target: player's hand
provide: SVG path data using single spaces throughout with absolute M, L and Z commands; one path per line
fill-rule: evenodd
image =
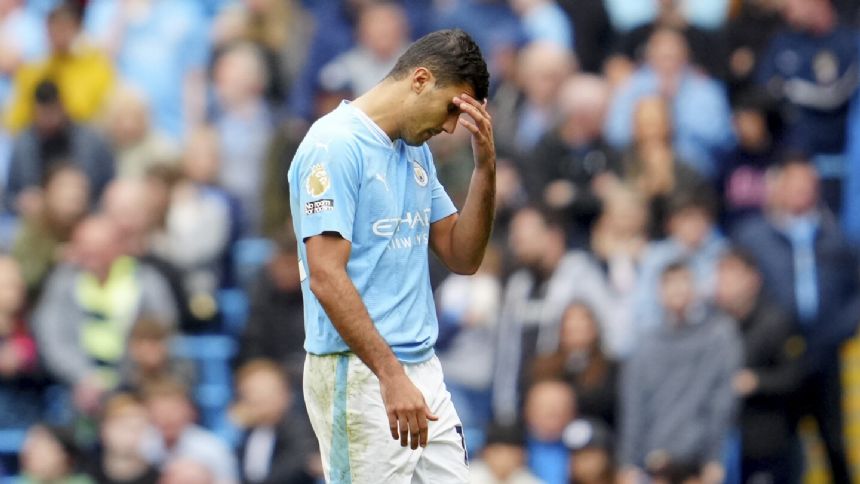
M 476 164 L 476 168 L 494 167 L 496 159 L 492 123 L 492 118 L 487 110 L 487 101 L 480 102 L 465 93 L 453 98 L 454 104 L 459 107 L 461 111 L 469 116 L 472 120 L 461 117 L 457 122 L 472 133 L 472 146 Z
M 438 417 L 434 415 L 426 404 L 422 393 L 412 382 L 404 372 L 395 377 L 387 380 L 380 379 L 381 392 L 388 418 L 391 435 L 394 440 L 400 439 L 401 446 L 405 447 L 409 445 L 413 450 L 427 445 L 428 437 L 428 421 L 437 421 Z

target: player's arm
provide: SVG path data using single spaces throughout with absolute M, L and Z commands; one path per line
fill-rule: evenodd
M 319 301 L 338 332 L 352 351 L 368 366 L 378 378 L 389 421 L 392 438 L 401 440 L 401 445 L 405 446 L 410 443 L 412 449 L 426 445 L 428 438 L 428 420 L 438 420 L 427 406 L 422 394 L 409 378 L 391 349 L 375 327 L 362 300 L 346 271 L 346 267 L 352 245 L 337 233 L 327 232 L 306 239 L 305 243 L 311 290 Z
M 486 102 L 482 103 L 464 94 L 453 100 L 461 111 L 471 117 L 471 121 L 461 117 L 458 123 L 471 132 L 475 165 L 465 203 L 460 213 L 451 215 L 432 224 L 430 234 L 430 244 L 435 253 L 451 271 L 461 274 L 474 274 L 480 265 L 491 233 L 495 201 L 495 174 L 496 160 L 492 124 L 492 119 L 486 109 Z

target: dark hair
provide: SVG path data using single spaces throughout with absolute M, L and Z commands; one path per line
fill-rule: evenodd
M 672 274 L 680 272 L 690 272 L 691 270 L 688 261 L 685 259 L 677 259 L 665 266 L 661 272 L 661 280 L 663 280 Z
M 506 424 L 494 422 L 487 427 L 485 434 L 485 446 L 496 444 L 508 445 L 520 447 L 524 447 L 526 443 L 526 433 L 523 424 L 519 422 L 511 424 Z
M 83 6 L 81 0 L 62 0 L 52 9 L 50 11 L 48 15 L 48 22 L 64 16 L 70 18 L 77 23 L 80 24 L 83 18 Z
M 678 214 L 683 211 L 690 209 L 696 209 L 704 211 L 709 217 L 713 218 L 717 211 L 717 198 L 711 189 L 706 185 L 702 185 L 693 190 L 683 190 L 671 195 L 668 201 L 667 214 L 670 217 Z
M 739 246 L 731 246 L 723 255 L 721 259 L 726 260 L 731 259 L 739 262 L 749 270 L 757 272 L 760 272 L 759 266 L 757 261 L 749 251 Z
M 50 80 L 41 80 L 36 86 L 34 90 L 34 96 L 36 104 L 44 106 L 49 105 L 61 104 L 59 90 L 57 84 Z
M 489 73 L 479 47 L 467 33 L 459 29 L 448 29 L 430 33 L 413 43 L 399 59 L 387 77 L 398 80 L 402 79 L 416 67 L 426 67 L 436 78 L 439 86 L 467 83 L 474 89 L 474 97 L 479 101 L 487 98 L 489 86 Z

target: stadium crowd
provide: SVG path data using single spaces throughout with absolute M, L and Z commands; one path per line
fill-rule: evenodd
M 842 349 L 860 323 L 860 36 L 859 0 L 0 0 L 0 402 L 0 475 L 30 483 L 314 483 L 322 479 L 322 463 L 302 405 L 303 318 L 295 240 L 290 226 L 286 174 L 294 152 L 310 122 L 382 80 L 411 40 L 438 28 L 462 28 L 476 39 L 489 63 L 497 149 L 497 214 L 491 246 L 476 276 L 449 275 L 439 264 L 431 268 L 440 324 L 437 351 L 464 427 L 474 483 L 796 483 L 808 469 L 797 422 L 811 418 L 818 426 L 832 483 L 852 482 L 846 421 Z M 473 165 L 468 130 L 430 141 L 440 179 L 457 205 L 465 198 Z

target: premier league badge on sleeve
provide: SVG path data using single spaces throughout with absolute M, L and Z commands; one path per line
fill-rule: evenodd
M 322 195 L 330 188 L 331 180 L 325 168 L 322 164 L 317 164 L 312 167 L 311 172 L 305 182 L 306 190 L 311 197 L 318 197 Z
M 417 161 L 413 161 L 413 171 L 415 180 L 419 186 L 424 187 L 428 184 L 428 175 L 424 169 Z

